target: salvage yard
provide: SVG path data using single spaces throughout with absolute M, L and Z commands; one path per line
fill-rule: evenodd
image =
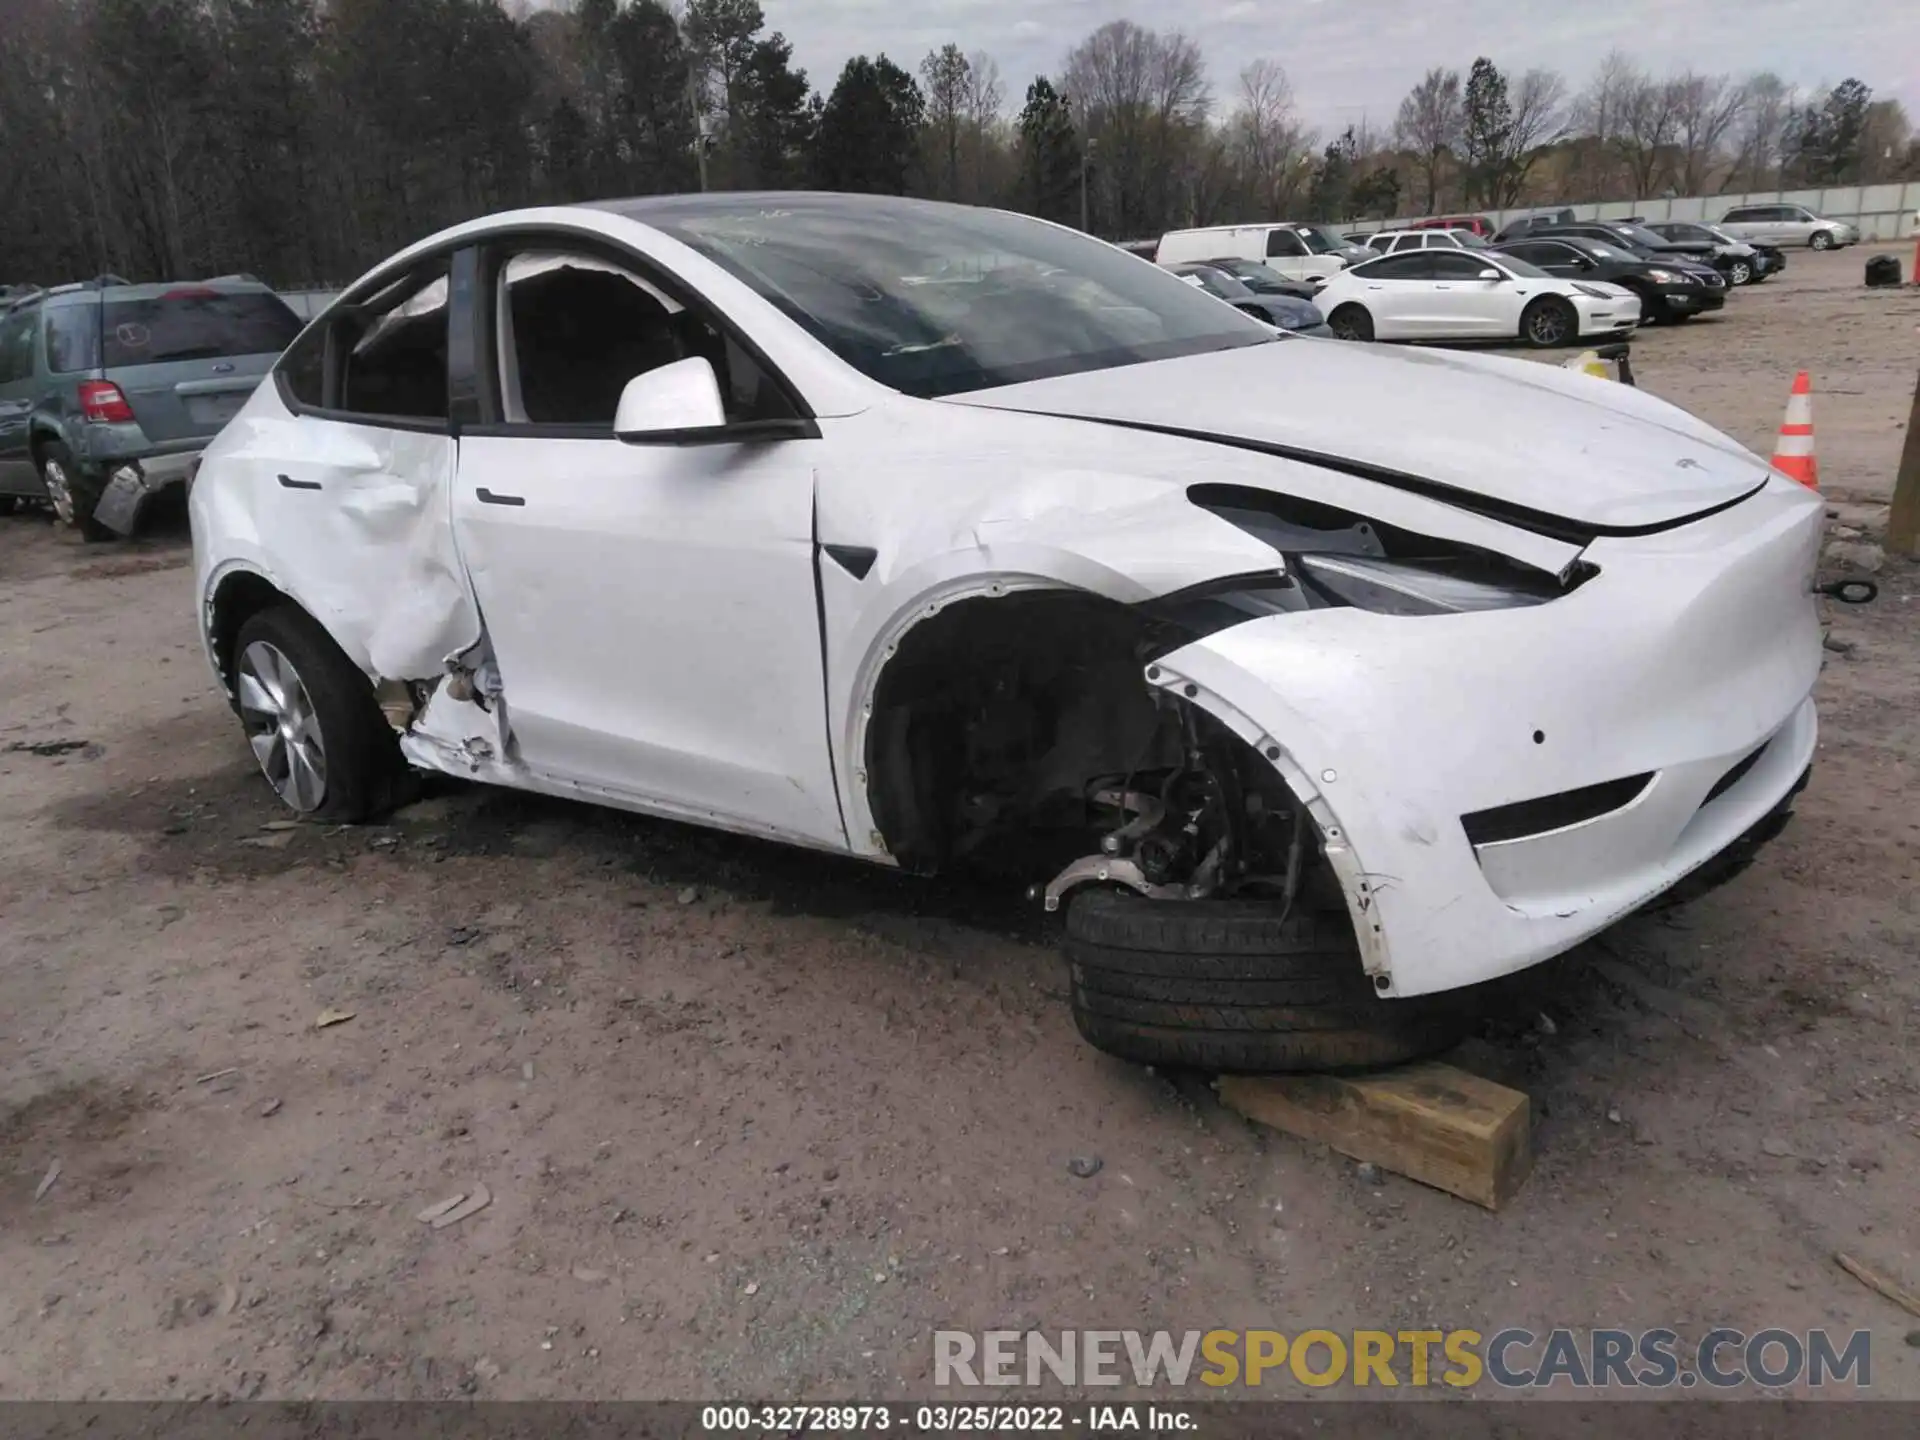
M 556 801 L 438 782 L 385 826 L 325 828 L 283 822 L 196 642 L 185 517 L 170 511 L 137 543 L 87 546 L 39 516 L 0 520 L 0 1206 L 0 1397 L 930 1397 L 934 1329 L 1671 1327 L 1690 1343 L 1712 1327 L 1872 1330 L 1874 1395 L 1920 1400 L 1920 1322 L 1834 1264 L 1836 1250 L 1920 1290 L 1920 630 L 1920 565 L 1889 558 L 1876 606 L 1832 610 L 1820 753 L 1796 820 L 1743 877 L 1687 909 L 1638 919 L 1510 983 L 1458 1062 L 1533 1097 L 1534 1173 L 1497 1214 L 1248 1124 L 1197 1076 L 1157 1074 L 1104 1057 L 1077 1038 L 1045 921 L 1015 893 L 912 881 L 855 864 Z M 1853 251 L 1793 255 L 1784 277 L 1737 293 L 1721 315 L 1635 338 L 1637 380 L 1768 454 L 1795 370 L 1811 371 L 1821 476 L 1840 541 L 1879 538 L 1920 354 L 1920 290 L 1864 290 Z M 455 1196 L 469 1201 L 436 1224 L 417 1217 Z

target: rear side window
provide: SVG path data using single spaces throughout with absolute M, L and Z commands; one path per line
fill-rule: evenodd
M 301 329 L 299 320 L 277 296 L 262 292 L 230 293 L 201 288 L 185 288 L 148 299 L 103 301 L 102 326 L 103 365 L 113 368 L 232 356 L 280 353 Z
M 95 304 L 58 305 L 47 310 L 46 345 L 48 369 L 54 373 L 65 374 L 94 369 L 99 365 L 100 311 Z
M 0 320 L 0 386 L 30 378 L 34 374 L 33 349 L 38 311 L 30 308 Z

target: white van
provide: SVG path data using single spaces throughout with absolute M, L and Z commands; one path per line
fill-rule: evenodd
M 1201 262 L 1223 257 L 1260 261 L 1287 278 L 1317 282 L 1345 267 L 1356 255 L 1370 259 L 1372 254 L 1352 245 L 1328 227 L 1294 223 L 1207 227 L 1169 232 L 1161 238 L 1154 258 L 1160 265 Z

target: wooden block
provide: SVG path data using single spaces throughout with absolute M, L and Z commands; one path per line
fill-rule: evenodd
M 1219 1095 L 1228 1106 L 1263 1124 L 1328 1146 L 1355 1159 L 1368 1161 L 1495 1210 L 1516 1192 L 1531 1168 L 1529 1097 L 1444 1063 L 1422 1062 L 1387 1071 L 1352 1077 L 1317 1075 L 1219 1078 Z

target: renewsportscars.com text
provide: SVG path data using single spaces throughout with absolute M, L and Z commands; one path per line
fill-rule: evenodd
M 1473 1330 L 1153 1331 L 1133 1330 L 934 1332 L 934 1384 L 941 1387 L 1017 1386 L 1258 1387 L 1265 1385 L 1470 1388 L 1485 1382 L 1508 1390 L 1561 1386 L 1582 1389 L 1845 1385 L 1864 1390 L 1871 1385 L 1871 1335 L 1864 1330 L 1837 1337 L 1824 1331 L 1710 1329 L 1690 1343 L 1672 1329 L 1577 1331 L 1562 1327 L 1540 1334 L 1518 1327 L 1486 1334 Z

